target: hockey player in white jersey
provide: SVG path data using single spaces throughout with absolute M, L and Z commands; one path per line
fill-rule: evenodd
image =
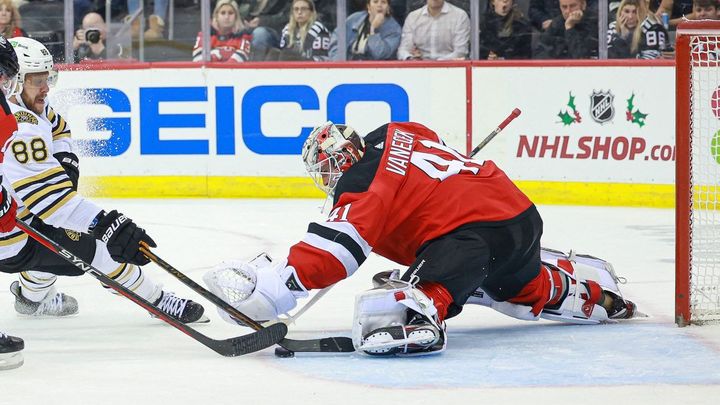
M 20 338 L 6 334 L 0 329 L 0 370 L 16 368 L 23 364 L 23 357 L 24 341 Z M 17 130 L 17 124 L 12 114 L 5 98 L 5 86 L 0 86 L 0 164 L 2 163 L 4 146 Z M 0 35 L 0 85 L 11 80 L 18 74 L 18 64 L 17 57 L 12 47 L 4 37 Z M 14 228 L 17 205 L 5 188 L 0 185 L 0 232 L 9 232 Z M 2 171 L 0 171 L 0 180 L 2 177 Z
M 47 100 L 47 90 L 31 85 L 25 88 L 17 80 L 13 80 L 14 85 L 11 91 L 20 94 L 13 97 L 13 101 L 22 107 L 32 111 L 51 125 L 53 155 L 60 163 L 73 185 L 73 190 L 77 191 L 79 176 L 79 159 L 73 151 L 73 145 L 69 128 L 64 119 L 54 111 Z M 55 282 L 56 276 L 49 273 L 32 270 L 19 272 L 18 281 L 11 284 L 11 291 L 16 297 L 15 309 L 19 314 L 30 315 L 63 316 L 72 315 L 78 312 L 78 306 L 75 298 L 61 293 L 55 294 L 56 299 L 52 302 L 59 305 L 38 305 L 33 299 L 47 296 L 47 291 Z M 33 40 L 26 38 L 16 38 L 15 43 L 27 43 L 29 47 L 34 45 Z M 48 84 L 54 84 L 56 77 L 56 72 L 50 70 L 48 80 Z M 26 74 L 28 68 L 38 70 L 44 68 L 38 64 L 34 66 L 26 66 Z
M 208 319 L 203 316 L 204 308 L 199 304 L 165 291 L 145 275 L 139 266 L 147 264 L 149 260 L 139 250 L 140 241 L 155 247 L 155 242 L 129 218 L 115 210 L 107 212 L 77 193 L 78 164 L 64 122 L 48 105 L 47 96 L 58 75 L 53 69 L 52 56 L 42 44 L 29 38 L 20 37 L 9 40 L 18 55 L 19 67 L 16 84 L 9 99 L 12 112 L 18 124 L 18 131 L 8 144 L 5 157 L 3 186 L 7 188 L 18 203 L 18 218 L 32 222 L 33 226 L 84 260 L 148 301 L 154 303 L 170 315 L 186 323 Z M 78 276 L 84 273 L 31 239 L 17 227 L 10 232 L 0 233 L 0 271 L 10 273 L 22 273 L 20 281 L 12 283 L 11 290 L 16 297 L 15 309 L 22 314 L 59 316 L 70 315 L 78 312 L 77 300 L 54 289 L 56 275 Z

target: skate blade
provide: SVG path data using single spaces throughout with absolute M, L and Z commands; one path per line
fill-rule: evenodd
M 54 319 L 67 318 L 71 318 L 75 317 L 79 315 L 79 311 L 72 314 L 62 315 L 49 315 L 45 314 L 41 315 L 27 314 L 16 312 L 17 317 L 23 319 Z
M 201 324 L 205 324 L 210 322 L 210 318 L 208 318 L 204 313 L 198 320 L 191 322 L 183 323 L 187 325 Z M 150 317 L 154 319 L 160 319 L 155 315 L 149 312 Z M 178 320 L 180 319 L 174 318 L 172 318 Z
M 203 314 L 199 319 L 191 323 L 192 324 L 205 324 L 210 322 L 210 318 Z
M 14 353 L 0 354 L 0 370 L 8 370 L 20 367 L 24 364 L 24 360 L 22 352 L 12 352 Z

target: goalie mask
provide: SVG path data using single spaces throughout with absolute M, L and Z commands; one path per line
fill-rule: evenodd
M 302 156 L 307 172 L 319 188 L 329 196 L 333 196 L 338 181 L 342 174 L 363 157 L 365 145 L 362 138 L 351 127 L 344 125 L 336 125 L 331 122 L 327 122 L 313 130 L 303 146 Z

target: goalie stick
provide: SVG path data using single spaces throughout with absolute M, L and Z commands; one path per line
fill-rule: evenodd
M 17 218 L 15 224 L 32 238 L 56 254 L 95 278 L 105 285 L 134 302 L 157 317 L 221 355 L 229 357 L 234 357 L 258 351 L 273 345 L 282 339 L 287 333 L 287 326 L 282 323 L 275 324 L 246 335 L 220 340 L 213 339 L 195 330 L 163 312 L 156 306 L 120 284 L 40 232 L 29 224 Z
M 147 244 L 141 242 L 140 251 L 153 262 L 176 278 L 191 289 L 205 298 L 221 309 L 257 331 L 263 330 L 264 326 L 236 309 L 225 301 L 194 281 L 177 269 L 152 252 Z M 330 337 L 325 338 L 302 340 L 284 338 L 275 343 L 287 350 L 293 352 L 354 352 L 354 347 L 351 338 L 345 337 Z M 280 321 L 267 327 L 269 328 L 279 324 L 286 325 Z
M 521 114 L 521 109 L 515 108 L 511 113 L 505 120 L 501 122 L 499 126 L 494 130 L 474 148 L 471 152 L 469 156 L 474 157 L 478 153 L 499 133 L 511 122 Z

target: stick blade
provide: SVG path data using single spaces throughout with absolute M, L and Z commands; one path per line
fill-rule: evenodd
M 287 326 L 283 323 L 277 323 L 246 335 L 231 338 L 219 341 L 214 346 L 211 342 L 210 345 L 217 353 L 227 357 L 235 357 L 259 351 L 272 346 L 280 342 L 288 332 Z
M 296 352 L 312 352 L 335 353 L 347 353 L 355 351 L 351 338 L 345 337 L 329 337 L 325 338 L 304 340 L 286 339 L 282 339 L 278 344 L 289 351 Z

